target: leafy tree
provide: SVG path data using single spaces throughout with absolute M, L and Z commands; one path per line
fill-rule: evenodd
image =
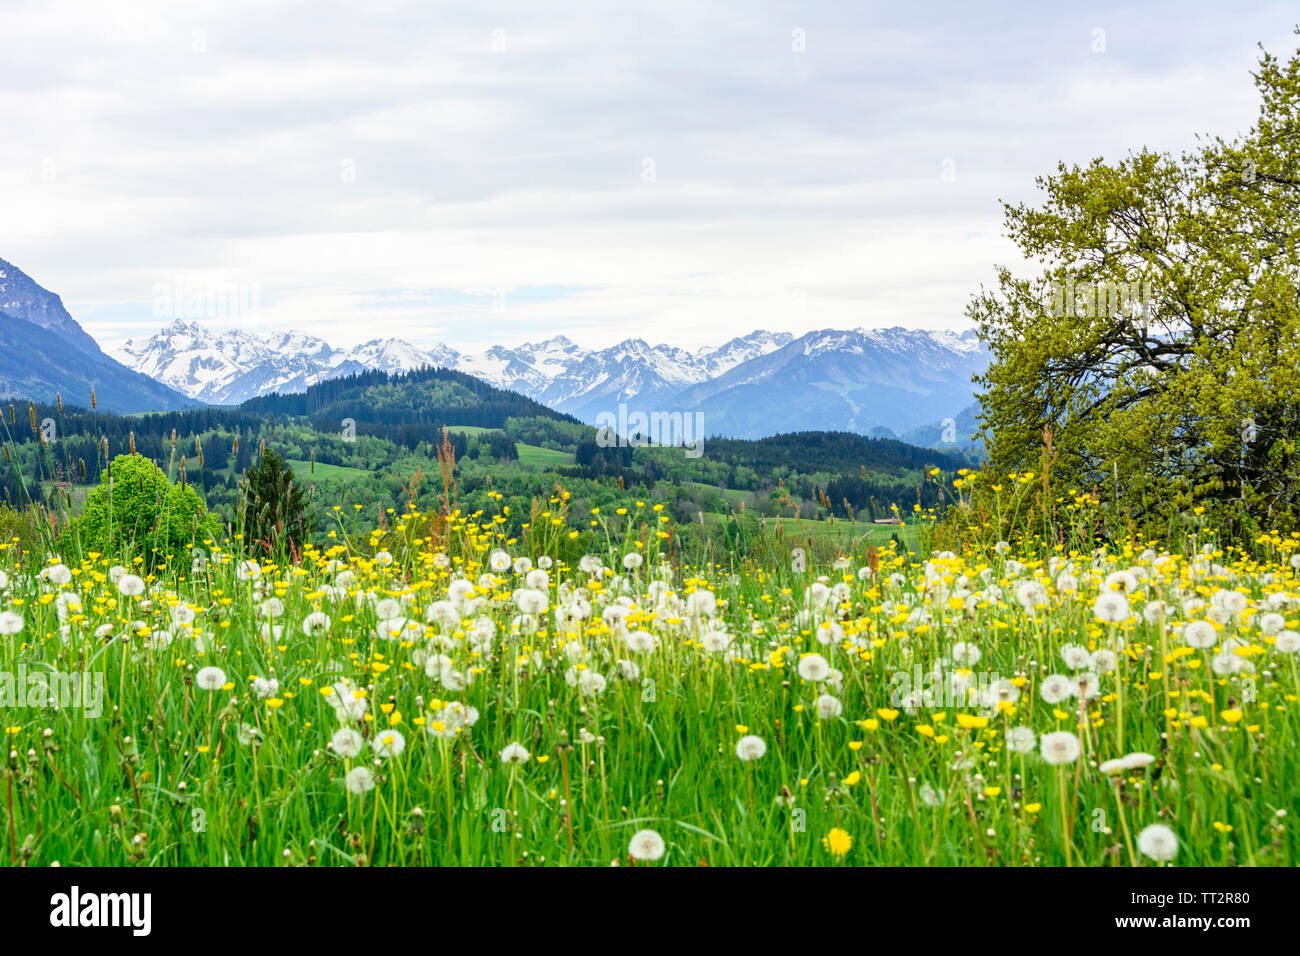
M 264 448 L 256 465 L 246 470 L 240 483 L 239 497 L 242 513 L 244 538 L 250 548 L 260 548 L 269 554 L 279 553 L 282 548 L 296 554 L 310 538 L 309 499 L 302 486 L 295 482 L 292 468 L 274 451 Z
M 1117 162 L 1065 167 L 1037 182 L 1047 196 L 1039 207 L 1004 204 L 1007 231 L 1025 256 L 1042 264 L 1040 273 L 1026 277 L 1000 267 L 996 288 L 981 290 L 967 309 L 994 355 L 982 382 L 982 430 L 995 472 L 1035 468 L 1046 436 L 1056 455 L 1054 472 L 1082 489 L 1100 486 L 1136 517 L 1154 517 L 1167 509 L 1207 503 L 1220 519 L 1277 524 L 1296 515 L 1300 499 L 1300 463 L 1295 452 L 1300 416 L 1300 306 L 1296 283 L 1300 259 L 1300 54 L 1284 63 L 1264 52 L 1254 77 L 1261 99 L 1258 119 L 1247 134 L 1231 141 L 1213 137 L 1179 158 L 1144 150 Z
M 169 555 L 185 553 L 192 544 L 216 537 L 219 527 L 216 517 L 208 513 L 202 499 L 190 484 L 172 484 L 156 463 L 138 454 L 118 455 L 101 474 L 99 484 L 89 492 L 82 512 L 71 524 L 67 533 L 86 551 L 95 551 L 105 555 L 143 557 L 149 569 L 157 566 Z

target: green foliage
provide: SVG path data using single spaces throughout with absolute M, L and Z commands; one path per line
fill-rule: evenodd
M 301 483 L 295 481 L 293 470 L 275 451 L 264 448 L 257 464 L 246 472 L 241 480 L 239 493 L 242 516 L 242 531 L 250 548 L 271 556 L 286 551 L 298 553 L 310 536 L 309 501 Z
M 156 463 L 138 454 L 118 455 L 101 475 L 99 484 L 88 493 L 83 512 L 70 524 L 67 534 L 83 551 L 123 557 L 142 557 L 151 569 L 169 556 L 181 553 L 192 545 L 216 537 L 220 524 L 207 511 L 203 501 L 190 484 L 182 483 L 172 484 Z
M 40 513 L 32 506 L 16 509 L 6 504 L 0 504 L 0 548 L 11 547 L 20 552 L 31 554 L 43 554 L 52 536 L 48 527 L 42 525 Z
M 1041 273 L 1025 277 L 1000 268 L 996 287 L 976 295 L 968 310 L 995 356 L 984 383 L 982 430 L 995 474 L 1037 466 L 1045 436 L 1054 444 L 1053 480 L 1116 499 L 1135 520 L 1152 526 L 1196 505 L 1206 505 L 1224 530 L 1251 536 L 1257 523 L 1275 527 L 1294 521 L 1300 510 L 1300 461 L 1295 452 L 1300 416 L 1300 304 L 1295 279 L 1300 262 L 1300 57 L 1284 63 L 1265 53 L 1255 79 L 1262 99 L 1258 121 L 1245 136 L 1230 142 L 1217 138 L 1178 158 L 1143 150 L 1117 163 L 1066 167 L 1038 181 L 1046 196 L 1041 206 L 1006 205 L 1006 229 L 1027 259 L 1044 263 Z

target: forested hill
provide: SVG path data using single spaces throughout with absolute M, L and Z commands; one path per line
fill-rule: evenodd
M 853 433 L 808 431 L 777 435 L 757 440 L 713 438 L 705 443 L 709 453 L 734 464 L 747 466 L 763 474 L 776 466 L 796 464 L 804 471 L 841 471 L 847 464 L 887 472 L 933 467 L 954 470 L 971 464 L 964 457 L 915 446 L 897 440 L 870 437 Z
M 272 418 L 307 417 L 322 430 L 334 430 L 343 419 L 352 419 L 357 425 L 418 426 L 467 425 L 500 429 L 508 418 L 541 417 L 579 424 L 572 416 L 564 415 L 522 395 L 497 388 L 467 374 L 443 368 L 427 368 L 404 374 L 370 371 L 317 383 L 301 393 L 269 395 L 251 399 L 239 406 L 240 411 L 251 416 Z

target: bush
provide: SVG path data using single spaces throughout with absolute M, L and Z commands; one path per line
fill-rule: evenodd
M 83 511 L 71 524 L 66 534 L 85 552 L 93 551 L 107 555 L 144 557 L 147 567 L 153 568 L 170 555 L 181 553 L 197 542 L 217 537 L 219 524 L 215 516 L 208 513 L 203 501 L 190 484 L 172 484 L 154 462 L 137 454 L 119 455 L 101 475 L 99 485 L 90 491 Z

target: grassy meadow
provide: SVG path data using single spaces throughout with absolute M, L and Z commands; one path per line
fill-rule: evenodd
M 7 747 L 0 860 L 28 865 L 639 865 L 1296 866 L 1300 768 L 1300 535 L 1267 535 L 1247 554 L 1195 532 L 1173 546 L 1048 544 L 1030 535 L 958 553 L 873 539 L 829 562 L 755 562 L 737 554 L 701 567 L 658 559 L 673 524 L 647 501 L 599 517 L 600 548 L 565 561 L 566 503 L 558 494 L 513 538 L 496 512 L 397 515 L 387 528 L 338 535 L 298 556 L 251 558 L 239 541 L 209 541 L 185 555 L 23 555 L 16 545 L 0 546 L 0 671 L 11 676 L 3 709 Z M 99 690 L 69 698 L 67 674 Z

